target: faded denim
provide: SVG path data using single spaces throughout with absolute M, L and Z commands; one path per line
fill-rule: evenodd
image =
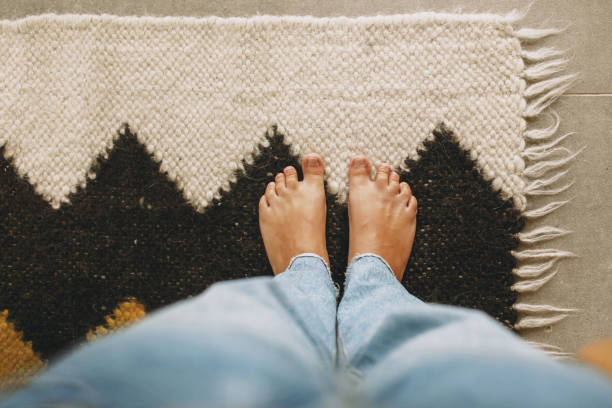
M 377 255 L 365 254 L 353 259 L 348 269 L 343 299 L 336 311 L 337 291 L 332 282 L 327 264 L 315 254 L 303 254 L 294 258 L 285 272 L 275 277 L 262 277 L 217 283 L 197 297 L 179 302 L 150 314 L 146 319 L 117 334 L 78 347 L 57 361 L 28 387 L 0 403 L 0 407 L 213 407 L 363 406 L 390 407 L 612 407 L 612 385 L 600 373 L 556 362 L 530 346 L 482 312 L 447 306 L 427 304 L 408 293 L 396 279 L 387 263 Z

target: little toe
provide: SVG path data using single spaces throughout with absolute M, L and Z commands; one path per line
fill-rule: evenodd
M 285 181 L 287 188 L 291 189 L 297 187 L 298 183 L 298 177 L 296 169 L 292 166 L 288 166 L 283 170 L 285 178 Z
M 407 207 L 410 212 L 414 214 L 418 213 L 417 212 L 417 208 L 418 206 L 416 197 L 412 196 L 411 196 Z
M 261 196 L 259 203 L 259 212 L 269 209 L 269 204 L 265 195 L 265 194 Z
M 284 173 L 278 173 L 275 177 L 275 185 L 277 195 L 281 195 L 285 193 L 286 191 L 285 177 Z
M 376 173 L 376 177 L 375 179 L 377 184 L 378 184 L 385 187 L 388 186 L 391 173 L 391 167 L 387 164 L 386 163 L 378 166 Z
M 349 168 L 349 172 L 350 184 L 362 183 L 370 181 L 371 165 L 369 160 L 366 156 L 358 155 L 353 158 L 350 163 Z
M 319 155 L 312 153 L 305 155 L 302 161 L 302 167 L 304 175 L 304 181 L 309 182 L 323 182 L 324 168 L 324 164 L 322 159 Z
M 264 194 L 267 200 L 268 204 L 268 205 L 272 205 L 274 201 L 274 200 L 278 198 L 278 196 L 276 192 L 275 182 L 269 182 L 267 186 Z

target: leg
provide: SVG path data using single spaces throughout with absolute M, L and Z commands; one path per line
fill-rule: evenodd
M 350 364 L 362 373 L 363 381 L 360 389 L 371 406 L 467 406 L 471 407 L 490 406 L 601 406 L 612 401 L 612 392 L 603 379 L 590 372 L 559 364 L 533 348 L 482 312 L 440 305 L 428 305 L 408 293 L 400 283 L 411 248 L 416 222 L 416 208 L 409 214 L 397 212 L 412 200 L 398 199 L 404 187 L 397 187 L 398 177 L 385 166 L 379 167 L 375 182 L 369 179 L 370 165 L 366 158 L 357 158 L 351 163 L 349 202 L 350 239 L 349 256 L 352 261 L 348 269 L 344 296 L 338 310 L 339 336 Z
M 217 284 L 196 298 L 185 300 L 153 313 L 145 319 L 122 332 L 76 349 L 52 366 L 30 386 L 1 403 L 0 407 L 20 407 L 55 403 L 68 405 L 149 407 L 154 406 L 302 406 L 316 403 L 328 394 L 333 385 L 332 376 L 335 359 L 336 290 L 331 281 L 326 254 L 320 251 L 326 245 L 312 238 L 315 233 L 324 229 L 325 209 L 322 160 L 308 156 L 317 166 L 304 169 L 308 184 L 298 183 L 294 169 L 286 169 L 290 190 L 272 198 L 272 206 L 263 200 L 260 204 L 260 219 L 263 238 L 276 276 L 239 280 Z M 290 223 L 278 223 L 301 202 L 294 197 L 298 192 L 316 199 L 318 191 L 321 199 L 317 205 L 301 205 L 301 211 L 314 212 Z M 323 225 L 310 225 L 310 231 L 300 223 L 320 219 Z M 284 241 L 290 243 L 290 252 L 280 247 Z M 283 202 L 283 198 L 294 200 L 290 203 Z M 311 190 L 304 194 L 302 186 Z
M 410 407 L 539 407 L 543 406 L 566 407 L 586 406 L 593 407 L 612 406 L 612 382 L 589 370 L 560 363 L 531 347 L 517 336 L 484 313 L 479 311 L 448 306 L 426 304 L 409 294 L 395 277 L 390 267 L 382 258 L 372 254 L 355 258 L 348 269 L 345 293 L 338 311 L 339 328 L 349 362 L 362 372 L 361 397 L 367 399 L 369 406 Z
M 318 399 L 328 388 L 325 380 L 329 375 L 335 348 L 335 304 L 336 294 L 324 262 L 316 255 L 302 255 L 294 260 L 288 270 L 274 278 L 264 277 L 226 282 L 214 285 L 201 295 L 160 310 L 124 331 L 80 347 L 53 365 L 29 387 L 0 405 L 4 407 L 19 407 L 52 402 L 93 406 L 271 406 L 300 405 Z

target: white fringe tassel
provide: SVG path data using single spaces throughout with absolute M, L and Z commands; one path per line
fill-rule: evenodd
M 573 199 L 572 198 L 562 201 L 557 201 L 549 203 L 541 207 L 532 210 L 528 210 L 523 213 L 523 216 L 530 219 L 538 218 L 547 215 L 561 207 Z
M 549 248 L 543 249 L 530 249 L 518 251 L 511 251 L 512 255 L 518 260 L 527 260 L 550 259 L 550 258 L 557 259 L 575 257 L 577 257 L 577 255 L 569 251 L 567 251 Z
M 530 316 L 524 317 L 518 320 L 514 327 L 516 330 L 520 330 L 538 328 L 543 327 L 550 326 L 561 321 L 570 315 L 568 314 L 558 314 L 558 315 L 543 317 L 538 317 Z
M 544 343 L 532 341 L 525 341 L 530 345 L 544 352 L 550 356 L 556 358 L 563 358 L 561 359 L 569 358 L 573 358 L 573 353 L 563 352 L 560 347 Z
M 571 162 L 583 151 L 585 146 L 574 153 L 560 144 L 575 133 L 556 135 L 560 124 L 560 118 L 556 111 L 548 108 L 573 85 L 577 78 L 577 73 L 559 74 L 568 67 L 567 52 L 552 48 L 524 49 L 529 45 L 549 36 L 563 32 L 564 28 L 535 29 L 523 28 L 514 31 L 514 35 L 521 43 L 524 66 L 522 78 L 528 83 L 523 95 L 527 102 L 522 116 L 527 120 L 545 115 L 551 117 L 550 125 L 542 128 L 529 128 L 524 133 L 525 141 L 530 145 L 525 148 L 521 155 L 528 163 L 523 172 L 523 176 L 528 179 L 524 191 L 525 196 L 548 196 L 558 195 L 573 185 L 574 181 L 566 182 L 562 180 L 570 170 L 562 168 Z M 535 292 L 551 280 L 559 271 L 558 262 L 563 259 L 578 256 L 572 252 L 551 248 L 522 249 L 511 252 L 519 264 L 513 271 L 518 280 L 511 288 L 520 293 Z M 513 307 L 521 315 L 513 327 L 517 330 L 538 328 L 550 326 L 564 319 L 578 309 L 564 308 L 548 305 L 536 305 L 517 302 Z M 540 226 L 517 235 L 521 245 L 534 245 L 567 235 L 571 231 L 551 226 Z M 522 215 L 528 219 L 537 219 L 553 212 L 572 199 L 552 201 L 541 207 L 524 211 Z M 572 355 L 555 346 L 542 343 L 529 342 L 550 355 L 559 358 L 566 358 Z
M 529 81 L 534 81 L 543 79 L 566 69 L 569 61 L 567 58 L 559 58 L 557 59 L 550 60 L 533 65 L 523 71 L 523 78 Z
M 536 228 L 528 232 L 522 232 L 518 234 L 518 238 L 522 243 L 531 244 L 546 241 L 566 235 L 572 231 L 565 230 L 558 228 L 550 226 L 544 226 L 542 227 Z
M 526 313 L 571 313 L 579 311 L 581 309 L 569 308 L 562 308 L 549 305 L 537 305 L 521 303 L 517 303 L 512 306 L 517 312 Z
M 534 265 L 524 265 L 514 269 L 513 272 L 514 275 L 521 278 L 530 278 L 528 279 L 536 278 L 540 276 L 549 270 L 557 263 L 558 259 L 553 259 L 548 261 Z
M 568 89 L 573 85 L 577 78 L 578 74 L 569 74 L 562 76 L 553 78 L 548 80 L 537 82 L 529 86 L 525 91 L 525 97 L 533 99 L 526 106 L 523 116 L 527 118 L 531 118 L 535 117 L 554 102 Z
M 539 141 L 548 139 L 556 133 L 560 124 L 560 118 L 557 112 L 553 109 L 549 109 L 548 113 L 553 119 L 553 123 L 549 127 L 541 129 L 535 128 L 526 130 L 524 134 L 525 138 L 532 141 Z
M 542 278 L 529 280 L 524 280 L 516 283 L 510 288 L 519 292 L 532 292 L 536 291 L 553 278 L 558 272 L 558 266 L 555 271 Z
M 552 48 L 542 48 L 535 50 L 522 50 L 521 55 L 524 60 L 531 62 L 540 62 L 549 59 L 561 57 L 567 54 L 567 51 L 560 50 Z
M 570 155 L 561 159 L 556 160 L 540 161 L 535 164 L 525 168 L 523 174 L 527 177 L 532 178 L 539 177 L 551 170 L 565 165 L 572 160 L 584 150 L 586 146 L 582 147 L 582 148 Z
M 525 149 L 522 153 L 523 157 L 529 160 L 538 160 L 551 154 L 559 149 L 563 149 L 564 152 L 570 153 L 569 149 L 561 148 L 553 149 L 553 147 L 560 143 L 568 137 L 574 135 L 576 132 L 571 132 L 556 138 L 550 142 L 533 146 Z M 546 139 L 551 136 L 547 134 L 545 138 L 540 138 L 539 140 Z M 542 129 L 536 129 L 536 131 L 542 132 Z M 531 138 L 537 140 L 539 138 Z
M 558 34 L 564 31 L 564 29 L 556 28 L 540 29 L 525 28 L 518 30 L 514 31 L 514 36 L 520 40 L 525 43 L 542 39 L 546 37 Z
M 568 188 L 573 182 L 570 183 L 563 187 L 562 186 L 563 190 L 557 189 L 559 190 L 542 190 L 543 187 L 547 187 L 559 180 L 562 177 L 568 173 L 568 170 L 565 170 L 547 179 L 539 179 L 534 181 L 527 185 L 524 192 L 528 195 L 544 195 L 543 191 L 556 191 L 556 193 L 551 193 L 554 194 L 563 191 Z

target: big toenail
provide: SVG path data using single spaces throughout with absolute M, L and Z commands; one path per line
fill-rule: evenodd
M 308 158 L 307 163 L 308 166 L 311 167 L 318 167 L 320 164 L 318 159 L 316 158 Z
M 364 159 L 355 159 L 354 161 L 353 159 L 352 167 L 357 168 L 362 168 L 366 166 L 366 163 Z

